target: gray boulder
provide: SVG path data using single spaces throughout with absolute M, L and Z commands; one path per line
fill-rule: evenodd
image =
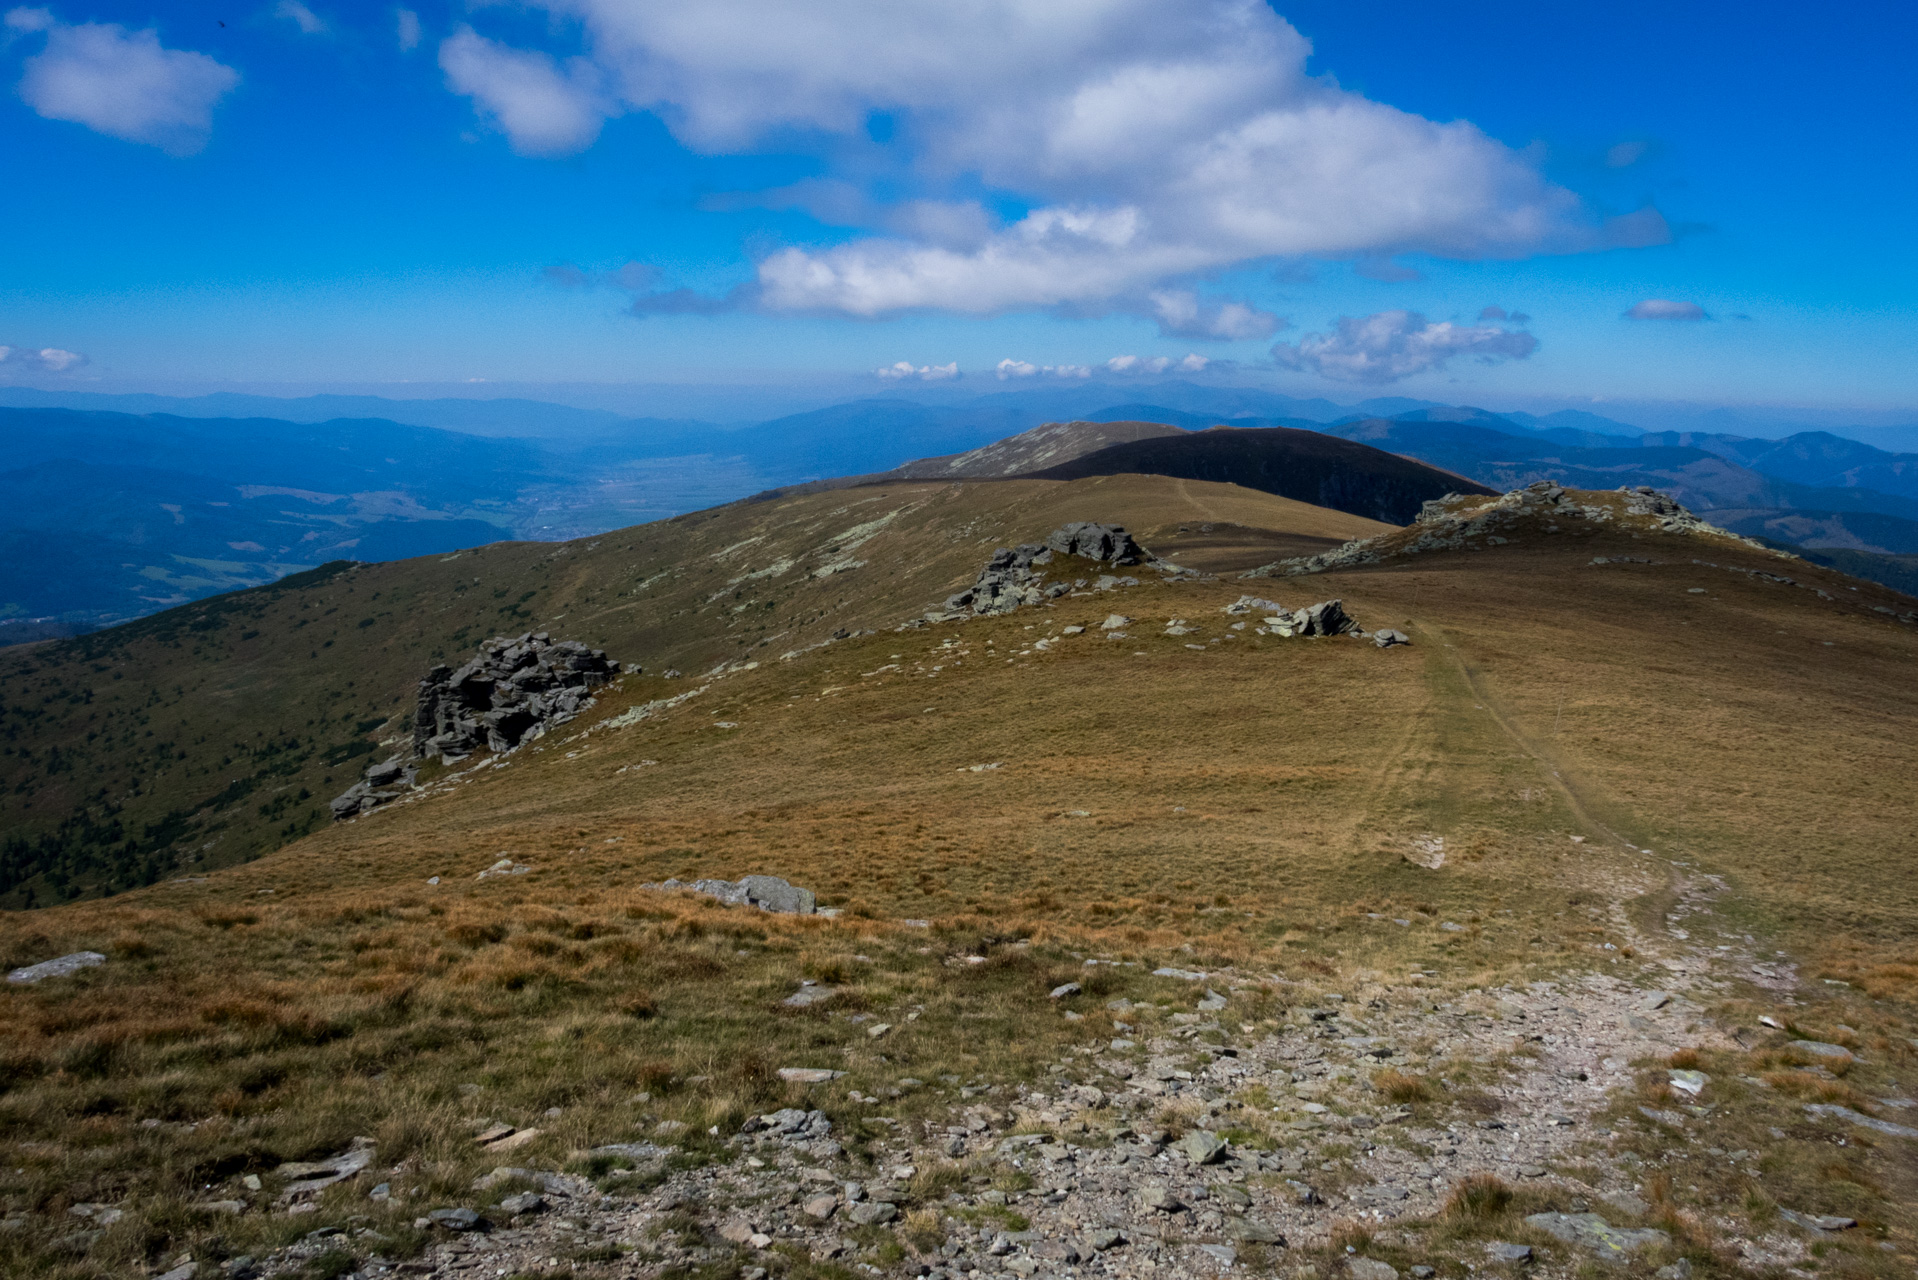
M 1151 557 L 1122 526 L 1072 521 L 1048 536 L 1045 547 L 1056 552 L 1102 562 L 1127 565 L 1142 563 Z
M 1545 1232 L 1564 1242 L 1589 1248 L 1604 1261 L 1621 1262 L 1642 1249 L 1667 1245 L 1671 1241 L 1668 1233 L 1652 1228 L 1639 1229 L 1614 1227 L 1596 1213 L 1568 1213 L 1549 1212 L 1529 1215 L 1524 1220 L 1526 1225 Z
M 812 891 L 792 885 L 778 876 L 751 875 L 734 882 L 716 879 L 703 879 L 691 882 L 670 879 L 664 882 L 641 884 L 642 888 L 664 890 L 687 889 L 732 905 L 750 905 L 772 913 L 809 915 L 817 913 L 816 896 Z
M 8 974 L 7 979 L 10 983 L 30 984 L 51 978 L 70 976 L 85 968 L 104 964 L 107 958 L 99 952 L 81 951 L 37 964 L 14 969 Z

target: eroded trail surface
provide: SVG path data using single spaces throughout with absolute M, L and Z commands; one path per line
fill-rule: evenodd
M 569 1172 L 502 1166 L 476 1184 L 469 1202 L 421 1220 L 470 1229 L 450 1230 L 420 1258 L 363 1274 L 700 1276 L 835 1275 L 1187 1276 L 1228 1273 L 1341 1274 L 1372 1280 L 1526 1262 L 1539 1275 L 1572 1275 L 1595 1258 L 1631 1263 L 1631 1274 L 1688 1277 L 1697 1257 L 1734 1270 L 1790 1268 L 1855 1222 L 1778 1207 L 1762 1223 L 1673 1207 L 1673 1178 L 1704 1167 L 1764 1184 L 1770 1144 L 1716 1146 L 1714 1128 L 1736 1126 L 1741 1095 L 1770 1093 L 1668 1065 L 1677 1051 L 1739 1056 L 1776 1032 L 1711 1016 L 1740 991 L 1772 1002 L 1782 1023 L 1800 1003 L 1794 965 L 1718 928 L 1712 907 L 1722 883 L 1675 868 L 1665 931 L 1643 938 L 1620 909 L 1603 923 L 1626 940 L 1617 973 L 1570 973 L 1521 988 L 1463 989 L 1431 981 L 1315 990 L 1284 986 L 1285 1016 L 1248 1023 L 1234 1015 L 1277 981 L 1242 972 L 1177 973 L 1206 990 L 1200 1013 L 1174 1013 L 1121 1000 L 1080 1014 L 1089 1036 L 1037 1086 L 951 1079 L 924 1085 L 953 1095 L 943 1114 L 906 1122 L 888 1113 L 895 1102 L 854 1094 L 851 1115 L 796 1108 L 751 1118 L 712 1162 L 682 1169 L 669 1132 L 580 1154 Z M 1797 1139 L 1877 1143 L 1892 1160 L 1918 1155 L 1918 1130 L 1844 1108 L 1765 1098 L 1799 1116 Z M 1496 1239 L 1474 1228 L 1461 1187 L 1513 1196 L 1528 1213 L 1501 1217 Z M 268 1260 L 264 1274 L 290 1275 L 327 1245 L 322 1237 Z M 1917 1119 L 1904 1098 L 1888 1097 L 1874 1110 Z M 1888 1262 L 1909 1241 L 1883 1240 Z

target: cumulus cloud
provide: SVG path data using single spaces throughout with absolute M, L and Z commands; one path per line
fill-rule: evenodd
M 1704 309 L 1696 302 L 1661 299 L 1647 299 L 1636 304 L 1623 313 L 1623 318 L 1638 320 L 1657 320 L 1687 322 L 1705 321 L 1710 318 Z
M 1172 370 L 1185 373 L 1201 373 L 1212 361 L 1206 357 L 1195 353 L 1176 360 L 1169 357 L 1142 357 L 1130 354 L 1112 357 L 1106 361 L 1104 367 L 1110 373 L 1122 375 L 1131 374 L 1157 374 Z
M 1468 356 L 1485 363 L 1527 358 L 1539 345 L 1532 334 L 1489 326 L 1467 326 L 1444 322 L 1433 323 L 1414 311 L 1392 310 L 1361 318 L 1341 317 L 1333 334 L 1309 333 L 1296 344 L 1276 344 L 1271 353 L 1281 367 L 1317 373 L 1330 380 L 1360 383 L 1384 383 L 1443 368 L 1453 357 Z
M 1483 308 L 1477 317 L 1481 321 L 1507 321 L 1516 325 L 1524 325 L 1530 323 L 1531 317 L 1527 313 L 1516 311 L 1509 312 L 1503 307 L 1493 304 Z
M 1311 44 L 1266 5 L 1248 0 L 1084 0 L 1065 6 L 1046 0 L 897 0 L 882 23 L 854 0 L 712 0 L 700 5 L 633 4 L 628 0 L 533 0 L 580 30 L 604 97 L 586 91 L 585 71 L 562 74 L 546 55 L 485 45 L 486 63 L 525 67 L 573 121 L 632 111 L 654 112 L 685 145 L 708 153 L 809 149 L 846 164 L 831 181 L 850 187 L 836 207 L 866 234 L 825 250 L 790 248 L 760 262 L 761 306 L 870 316 L 927 307 L 980 314 L 1023 308 L 1131 307 L 1152 314 L 1147 295 L 1184 278 L 1274 256 L 1381 260 L 1410 251 L 1455 258 L 1514 257 L 1655 241 L 1668 233 L 1654 209 L 1609 226 L 1539 172 L 1536 162 L 1461 121 L 1440 123 L 1373 101 L 1305 71 Z M 591 127 L 546 128 L 540 112 L 512 113 L 473 75 L 462 89 L 527 153 L 574 151 L 591 140 Z M 983 205 L 946 196 L 983 188 L 996 194 Z M 985 212 L 996 204 L 1025 210 L 1005 224 Z M 894 122 L 890 133 L 867 128 L 877 114 Z M 803 198 L 824 201 L 817 181 Z
M 1148 296 L 1162 336 L 1226 340 L 1263 339 L 1286 327 L 1288 321 L 1244 302 L 1203 300 L 1192 290 L 1160 290 Z
M 397 11 L 396 26 L 396 34 L 398 46 L 402 52 L 409 52 L 421 44 L 422 30 L 420 20 L 416 11 L 401 9 Z
M 89 361 L 84 354 L 53 347 L 36 348 L 13 345 L 0 345 L 0 374 L 64 374 L 86 365 Z
M 900 361 L 874 371 L 879 379 L 891 381 L 910 380 L 933 381 L 955 380 L 961 376 L 956 361 L 942 366 L 919 366 L 915 368 L 910 362 Z
M 589 60 L 574 57 L 563 64 L 543 53 L 518 50 L 486 39 L 465 26 L 440 45 L 439 64 L 451 90 L 474 99 L 477 108 L 507 135 L 515 151 L 527 155 L 566 155 L 585 149 L 596 139 L 607 114 L 599 93 L 600 73 Z
M 327 23 L 316 15 L 312 10 L 298 0 L 280 0 L 274 11 L 276 16 L 291 22 L 304 34 L 309 35 L 324 34 L 328 29 Z
M 241 81 L 237 72 L 205 54 L 162 47 L 155 29 L 131 31 L 117 24 L 64 24 L 47 9 L 16 8 L 5 16 L 11 31 L 46 34 L 45 49 L 26 60 L 17 92 L 26 104 L 44 118 L 77 123 L 115 138 L 156 146 L 177 156 L 202 150 L 211 130 L 213 107 Z
M 995 376 L 1001 380 L 1019 379 L 1050 376 L 1071 379 L 1089 378 L 1092 372 L 1090 366 L 1065 364 L 1043 366 L 1008 358 L 1002 360 L 995 368 Z

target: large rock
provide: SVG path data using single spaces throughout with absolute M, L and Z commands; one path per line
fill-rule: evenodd
M 1083 522 L 1071 522 L 1053 532 L 1046 540 L 1046 547 L 1055 552 L 1107 563 L 1130 565 L 1142 563 L 1151 557 L 1122 526 Z
M 30 984 L 51 978 L 70 976 L 85 968 L 104 964 L 107 958 L 99 952 L 81 951 L 33 965 L 14 969 L 7 976 L 9 983 Z
M 420 760 L 457 761 L 483 748 L 504 755 L 568 721 L 592 703 L 591 691 L 613 679 L 623 669 L 620 663 L 577 641 L 552 641 L 548 632 L 494 638 L 481 645 L 478 655 L 456 671 L 444 664 L 435 666 L 419 684 L 411 750 L 368 767 L 360 780 L 329 804 L 336 820 L 344 820 L 386 804 L 412 790 Z
M 642 888 L 665 890 L 687 889 L 733 905 L 751 905 L 767 912 L 808 915 L 817 913 L 816 896 L 812 891 L 792 885 L 784 879 L 775 876 L 749 875 L 736 882 L 707 878 L 687 883 L 673 878 L 663 882 L 641 884 Z
M 1589 1248 L 1602 1260 L 1620 1263 L 1642 1249 L 1667 1245 L 1671 1239 L 1665 1232 L 1651 1228 L 1638 1229 L 1615 1227 L 1595 1213 L 1568 1213 L 1549 1212 L 1529 1215 L 1524 1220 L 1526 1225 L 1543 1231 L 1564 1242 Z

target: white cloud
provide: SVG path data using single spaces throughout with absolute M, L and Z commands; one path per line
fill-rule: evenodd
M 1308 334 L 1296 344 L 1276 344 L 1271 353 L 1282 367 L 1313 372 L 1337 382 L 1384 383 L 1441 368 L 1454 357 L 1469 356 L 1486 363 L 1527 358 L 1539 345 L 1532 334 L 1489 326 L 1467 326 L 1444 322 L 1432 323 L 1418 313 L 1394 309 L 1362 318 L 1340 317 L 1334 334 Z
M 401 9 L 397 11 L 396 30 L 398 45 L 401 51 L 409 52 L 418 46 L 422 37 L 421 24 L 417 12 L 406 9 Z
M 528 155 L 571 155 L 591 145 L 598 135 L 606 114 L 599 95 L 599 71 L 586 59 L 572 58 L 563 66 L 545 53 L 517 50 L 486 39 L 464 26 L 440 45 L 439 64 L 452 90 L 475 99 L 476 106 L 507 134 L 515 151 Z
M 909 380 L 933 381 L 954 380 L 961 376 L 956 361 L 942 366 L 920 366 L 916 368 L 909 362 L 901 361 L 875 371 L 876 376 L 883 380 Z
M 1661 240 L 1668 234 L 1654 209 L 1607 225 L 1541 175 L 1534 160 L 1462 122 L 1438 123 L 1368 99 L 1306 72 L 1309 41 L 1256 0 L 1073 0 L 896 0 L 881 23 L 860 0 L 710 0 L 698 5 L 640 4 L 627 0 L 533 0 L 556 16 L 577 22 L 607 95 L 592 112 L 653 111 L 688 147 L 707 152 L 815 150 L 839 168 L 805 194 L 815 204 L 837 183 L 836 210 L 870 235 L 824 250 L 785 249 L 760 263 L 760 306 L 870 316 L 924 307 L 982 314 L 1021 308 L 1113 306 L 1154 314 L 1148 294 L 1182 278 L 1274 256 L 1382 259 L 1407 251 L 1456 258 L 1513 257 Z M 1028 212 L 1002 226 L 970 199 L 944 198 L 983 187 Z M 484 93 L 468 89 L 525 150 L 568 150 L 523 142 L 526 131 Z M 887 142 L 875 142 L 866 127 L 876 112 L 895 122 Z M 1248 331 L 1263 322 L 1251 316 L 1221 322 Z M 493 48 L 497 58 L 544 56 Z
M 1092 370 L 1089 366 L 1064 364 L 1055 366 L 1049 365 L 1042 366 L 1008 358 L 1002 360 L 995 368 L 996 377 L 1001 380 L 1018 379 L 1047 376 L 1072 379 L 1090 378 Z
M 1203 300 L 1192 290 L 1160 290 L 1148 296 L 1163 336 L 1230 340 L 1263 339 L 1286 327 L 1288 321 L 1243 302 Z
M 88 359 L 84 354 L 53 347 L 39 348 L 0 345 L 0 373 L 40 373 L 63 374 L 88 364 Z
M 14 31 L 46 33 L 46 48 L 26 60 L 18 92 L 27 105 L 44 118 L 72 122 L 124 140 L 157 146 L 176 156 L 194 153 L 204 146 L 211 129 L 213 107 L 241 81 L 238 72 L 201 53 L 163 48 L 155 30 L 130 31 L 117 24 L 63 24 L 46 9 L 18 9 L 9 12 L 5 22 Z
M 1710 318 L 1705 310 L 1696 302 L 1661 299 L 1647 299 L 1634 305 L 1623 314 L 1625 318 L 1637 320 L 1659 320 L 1688 322 L 1703 321 Z
M 312 10 L 298 0 L 280 0 L 274 11 L 276 16 L 294 23 L 304 35 L 324 34 L 328 29 L 327 23 L 316 15 Z
M 1157 374 L 1172 370 L 1185 373 L 1202 372 L 1212 361 L 1207 357 L 1194 353 L 1177 360 L 1167 357 L 1142 357 L 1128 354 L 1107 359 L 1104 367 L 1109 373 L 1120 374 L 1146 373 Z

